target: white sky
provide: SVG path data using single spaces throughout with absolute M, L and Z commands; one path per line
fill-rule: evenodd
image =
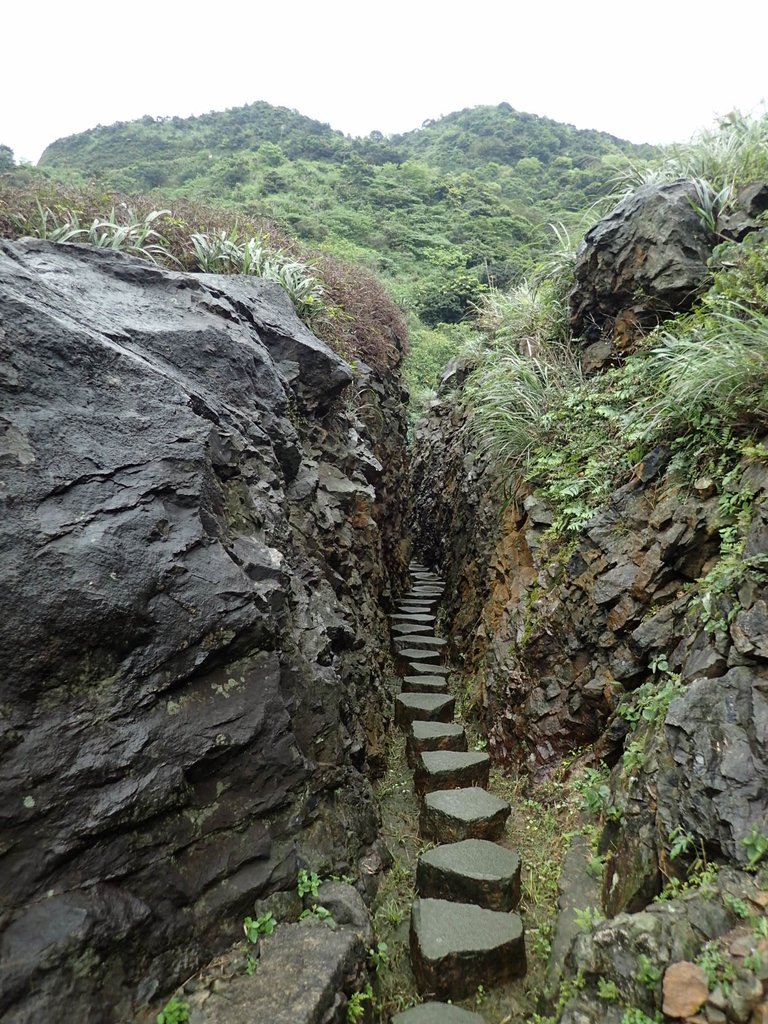
M 293 108 L 353 135 L 401 132 L 463 107 L 508 101 L 514 108 L 641 142 L 683 141 L 733 108 L 755 112 L 768 97 L 764 52 L 768 29 L 768 5 L 762 0 L 736 0 L 716 5 L 703 0 L 493 0 L 457 4 L 444 0 L 248 0 L 244 2 L 179 0 L 24 0 L 4 5 L 0 54 L 0 142 L 10 146 L 18 159 L 37 160 L 44 147 L 57 138 L 95 126 L 152 114 L 185 116 L 261 100 Z

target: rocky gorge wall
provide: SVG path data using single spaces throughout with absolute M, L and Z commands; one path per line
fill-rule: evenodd
M 768 470 L 764 455 L 744 459 L 731 474 L 727 495 L 720 480 L 703 478 L 691 483 L 663 445 L 648 450 L 585 528 L 570 536 L 552 534 L 553 511 L 531 485 L 510 489 L 510 481 L 478 451 L 461 386 L 472 365 L 457 365 L 445 376 L 437 399 L 417 432 L 413 470 L 414 549 L 447 578 L 445 620 L 454 657 L 464 664 L 471 700 L 486 729 L 490 751 L 500 763 L 535 778 L 550 774 L 567 757 L 610 768 L 605 803 L 610 811 L 597 848 L 605 858 L 600 909 L 610 920 L 573 944 L 567 966 L 585 990 L 559 1006 L 563 1021 L 620 1021 L 623 1012 L 598 995 L 598 981 L 615 980 L 623 1003 L 653 1014 L 661 1008 L 661 983 L 645 987 L 637 982 L 638 954 L 650 954 L 662 969 L 672 959 L 692 958 L 704 943 L 738 925 L 732 902 L 743 898 L 756 911 L 760 896 L 745 870 L 754 851 L 749 837 L 768 836 L 768 588 L 764 574 L 746 571 L 768 555 Z M 682 183 L 648 191 L 621 206 L 589 234 L 580 254 L 571 311 L 584 333 L 584 357 L 594 371 L 618 358 L 639 328 L 690 305 L 706 274 L 706 250 L 698 221 L 689 246 L 690 210 Z M 685 834 L 704 861 L 723 864 L 723 903 L 695 893 L 676 909 L 644 910 L 670 877 L 685 878 L 685 857 L 672 864 L 669 837 Z M 742 561 L 730 561 L 720 532 L 735 521 L 731 502 L 748 525 Z M 652 234 L 659 207 L 666 208 L 665 233 Z M 718 1011 L 704 1020 L 749 1019 Z M 682 217 L 671 226 L 670 205 L 682 207 Z M 650 206 L 651 223 L 637 223 Z
M 176 273 L 103 250 L 25 240 L 0 243 L 0 502 L 0 679 L 0 1017 L 12 1024 L 48 1018 L 64 1004 L 71 1020 L 126 1021 L 237 936 L 257 897 L 294 885 L 299 865 L 325 873 L 350 871 L 377 843 L 377 817 L 367 777 L 381 766 L 391 668 L 384 608 L 403 583 L 402 522 L 406 492 L 403 398 L 396 369 L 402 354 L 393 344 L 389 370 L 352 369 L 305 328 L 281 288 L 264 280 Z

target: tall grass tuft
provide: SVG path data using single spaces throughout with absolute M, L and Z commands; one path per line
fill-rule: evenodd
M 700 132 L 688 143 L 669 147 L 660 163 L 640 168 L 631 168 L 618 180 L 615 198 L 625 197 L 644 185 L 684 179 L 694 182 L 697 193 L 696 208 L 701 211 L 704 222 L 713 227 L 718 211 L 727 208 L 740 188 L 755 181 L 768 180 L 768 110 L 757 116 L 748 116 L 734 111 L 721 120 L 717 128 Z
M 650 399 L 639 408 L 638 415 L 648 417 L 650 412 L 649 433 L 668 434 L 693 429 L 707 417 L 737 429 L 768 425 L 768 316 L 745 310 L 746 318 L 733 312 L 711 312 L 708 317 L 678 333 L 662 333 L 647 357 Z
M 509 293 L 490 292 L 478 312 L 478 325 L 487 337 L 485 353 L 477 353 L 478 365 L 467 381 L 463 394 L 471 411 L 469 426 L 482 450 L 508 470 L 520 469 L 527 461 L 533 449 L 542 442 L 549 428 L 551 413 L 561 407 L 565 397 L 583 382 L 581 368 L 567 341 L 567 312 L 558 291 L 545 283 L 536 288 L 524 283 Z

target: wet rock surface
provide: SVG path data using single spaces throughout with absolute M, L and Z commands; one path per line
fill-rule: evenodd
M 281 924 L 272 936 L 263 940 L 257 968 L 252 976 L 240 975 L 217 987 L 190 1018 L 190 1024 L 242 1024 L 249 1021 L 268 1021 L 272 1024 L 346 1024 L 348 996 L 361 988 L 367 975 L 365 962 L 366 948 L 354 931 L 343 929 L 332 930 L 321 924 Z
M 376 838 L 377 815 L 363 771 L 381 764 L 385 724 L 391 713 L 385 606 L 405 581 L 399 546 L 391 536 L 401 525 L 405 434 L 399 382 L 366 373 L 366 406 L 377 405 L 380 434 L 356 413 L 350 368 L 303 326 L 280 288 L 262 281 L 173 273 L 100 249 L 25 241 L 0 244 L 3 510 L 0 520 L 0 562 L 6 590 L 0 633 L 3 680 L 0 704 L 0 814 L 5 840 L 0 856 L 0 1015 L 14 1024 L 46 1018 L 65 1002 L 73 1016 L 97 1023 L 131 1018 L 132 1008 L 159 995 L 236 936 L 256 897 L 294 884 L 298 864 L 344 872 Z

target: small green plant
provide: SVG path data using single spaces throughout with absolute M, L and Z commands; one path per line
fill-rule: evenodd
M 320 921 L 332 928 L 336 928 L 336 923 L 330 912 L 325 907 L 315 904 L 309 908 L 304 910 L 299 916 L 299 920 L 306 920 L 311 919 Z
M 485 1002 L 487 994 L 483 984 L 478 985 L 476 990 L 474 1002 L 475 1002 L 475 1007 L 479 1009 Z
M 306 896 L 317 897 L 320 884 L 320 877 L 315 873 L 311 873 L 304 869 L 300 869 L 298 873 L 297 882 L 297 891 L 299 898 L 303 899 Z
M 764 958 L 758 950 L 754 950 L 743 959 L 743 966 L 747 969 L 758 975 L 762 973 L 764 966 Z
M 174 995 L 168 1002 L 160 1013 L 156 1016 L 156 1024 L 184 1024 L 189 1021 L 190 1011 L 189 1004 Z
M 650 991 L 655 990 L 661 980 L 661 971 L 651 960 L 646 954 L 640 954 L 638 960 L 637 980 Z
M 253 976 L 258 966 L 258 962 L 251 952 L 247 952 L 245 956 L 245 965 L 244 969 L 247 976 Z
M 647 756 L 643 742 L 639 740 L 634 740 L 629 744 L 622 757 L 622 766 L 627 775 L 632 775 L 644 767 L 647 761 Z
M 733 896 L 726 892 L 723 896 L 723 902 L 727 909 L 743 920 L 748 920 L 752 915 L 750 908 L 744 900 Z
M 268 912 L 254 919 L 249 916 L 245 917 L 243 921 L 243 927 L 247 940 L 252 943 L 256 943 L 261 936 L 272 934 L 274 932 L 277 922 L 272 912 Z
M 758 831 L 757 827 L 753 827 L 750 833 L 741 840 L 741 844 L 746 850 L 748 857 L 748 861 L 746 866 L 746 870 L 751 871 L 755 871 L 758 865 L 768 854 L 768 835 Z
M 369 948 L 368 953 L 368 958 L 371 965 L 377 973 L 381 968 L 389 963 L 389 959 L 388 946 L 386 942 L 380 941 L 375 948 Z
M 768 917 L 759 917 L 754 926 L 753 932 L 757 938 L 768 938 Z
M 653 1017 L 649 1017 L 645 1012 L 635 1007 L 628 1007 L 625 1011 L 622 1017 L 621 1024 L 656 1024 L 664 1019 L 658 1010 Z
M 674 860 L 691 849 L 695 847 L 695 837 L 681 826 L 678 826 L 669 834 L 668 839 L 670 843 L 669 856 L 669 860 Z
M 574 909 L 574 919 L 577 926 L 581 931 L 589 932 L 605 920 L 603 916 L 597 908 L 588 907 L 581 909 Z
M 365 1015 L 365 1004 L 372 1001 L 373 997 L 373 991 L 369 982 L 362 991 L 353 994 L 350 998 L 347 1004 L 347 1013 L 346 1015 L 348 1024 L 357 1024 L 362 1021 Z
M 583 797 L 583 809 L 596 816 L 604 815 L 611 807 L 610 800 L 610 788 L 608 784 L 609 770 L 606 765 L 601 764 L 599 768 L 585 768 L 581 778 L 572 782 L 573 789 Z
M 695 961 L 704 971 L 707 976 L 710 991 L 719 986 L 726 994 L 730 991 L 730 986 L 736 977 L 736 971 L 733 963 L 725 955 L 722 949 L 716 941 L 710 941 L 705 944 L 700 954 L 696 957 Z
M 598 977 L 597 982 L 597 994 L 599 998 L 611 1002 L 620 1002 L 620 993 L 616 983 L 612 980 L 608 980 L 602 977 Z

